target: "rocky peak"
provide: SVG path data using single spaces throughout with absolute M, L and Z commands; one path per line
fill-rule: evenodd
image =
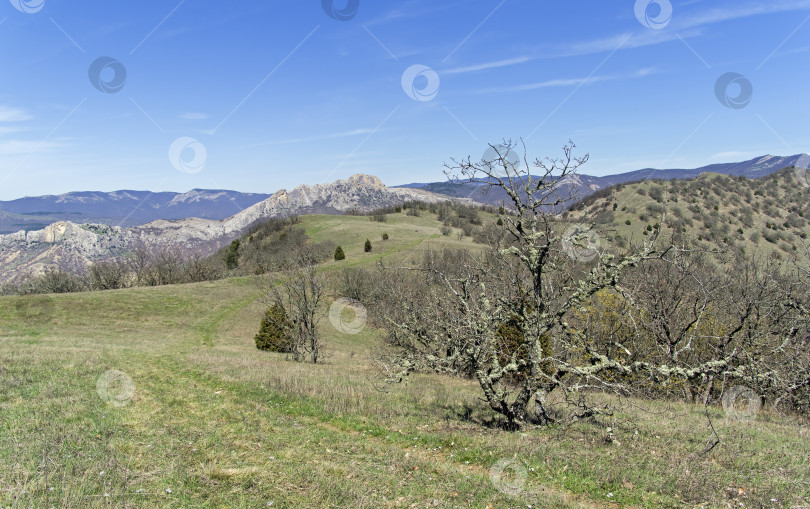
M 445 201 L 452 198 L 423 190 L 403 188 L 388 188 L 379 178 L 370 175 L 358 174 L 337 182 L 297 187 L 291 191 L 281 190 L 264 200 L 248 207 L 233 216 L 220 220 L 193 218 L 169 221 L 159 220 L 136 227 L 124 228 L 99 225 L 79 225 L 64 221 L 52 224 L 41 230 L 0 236 L 0 282 L 44 266 L 42 260 L 53 260 L 60 256 L 69 256 L 86 264 L 121 255 L 136 245 L 143 244 L 156 247 L 172 247 L 199 252 L 209 252 L 229 242 L 251 224 L 274 217 L 317 213 L 322 214 L 339 214 L 351 209 L 367 211 L 377 208 L 393 206 L 409 200 L 421 200 L 434 203 Z M 195 190 L 183 196 L 193 200 L 199 196 Z
M 377 177 L 372 175 L 360 174 L 355 174 L 347 179 L 346 182 L 353 185 L 360 187 L 369 187 L 375 189 L 382 189 L 386 188 L 385 184 Z

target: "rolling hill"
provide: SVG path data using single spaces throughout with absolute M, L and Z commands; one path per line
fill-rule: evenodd
M 693 179 L 681 180 L 650 180 L 628 184 L 622 184 L 594 193 L 572 207 L 570 217 L 583 223 L 594 224 L 608 242 L 623 246 L 630 242 L 640 242 L 649 236 L 659 225 L 663 234 L 672 234 L 696 240 L 706 249 L 773 257 L 777 259 L 806 256 L 807 239 L 810 234 L 810 183 L 805 172 L 787 168 L 758 179 L 712 173 L 705 173 Z
M 593 176 L 584 173 L 570 176 L 563 184 L 575 198 L 567 201 L 568 206 L 598 191 L 619 184 L 647 180 L 693 179 L 704 173 L 714 173 L 732 176 L 741 176 L 753 179 L 762 178 L 784 168 L 810 168 L 810 155 L 800 154 L 786 157 L 766 155 L 742 162 L 722 163 L 709 165 L 693 169 L 658 169 L 648 168 L 625 173 L 602 176 Z M 398 187 L 421 189 L 454 197 L 469 198 L 481 203 L 497 206 L 508 199 L 505 193 L 496 187 L 485 193 L 485 185 L 446 181 L 444 182 L 406 184 Z

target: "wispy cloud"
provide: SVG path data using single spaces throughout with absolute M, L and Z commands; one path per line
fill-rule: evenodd
M 29 120 L 32 118 L 29 114 L 24 111 L 20 109 L 8 107 L 0 104 L 0 122 L 21 122 Z
M 11 156 L 28 155 L 34 152 L 40 153 L 63 148 L 67 146 L 66 143 L 57 141 L 51 142 L 44 142 L 24 140 L 9 140 L 0 142 L 0 156 Z
M 310 142 L 341 138 L 350 137 L 369 134 L 375 131 L 373 130 L 375 129 L 363 128 L 354 130 L 328 134 L 310 137 L 306 137 L 280 140 L 274 140 L 250 146 L 255 147 L 273 145 L 290 144 Z
M 413 0 L 402 2 L 395 8 L 387 11 L 381 15 L 365 23 L 368 26 L 372 26 L 421 17 L 441 11 L 454 9 L 458 7 L 449 2 L 445 2 L 441 3 L 437 2 L 427 4 L 418 0 Z
M 784 0 L 767 3 L 751 3 L 729 7 L 707 9 L 702 11 L 674 16 L 671 25 L 665 30 L 652 30 L 640 29 L 636 32 L 625 32 L 599 38 L 577 42 L 551 48 L 544 48 L 541 57 L 526 56 L 460 67 L 443 71 L 444 75 L 460 74 L 481 71 L 525 63 L 537 59 L 588 55 L 613 51 L 625 39 L 622 49 L 626 50 L 662 44 L 682 38 L 694 38 L 704 34 L 706 26 L 733 20 L 771 14 L 810 9 L 810 0 Z
M 532 60 L 529 56 L 524 56 L 479 64 L 451 69 L 442 71 L 442 75 L 462 74 L 466 73 L 482 71 L 514 65 L 521 64 Z
M 204 120 L 209 118 L 208 114 L 197 112 L 184 112 L 178 116 L 178 118 L 188 120 Z
M 810 0 L 783 0 L 778 1 L 751 3 L 729 7 L 715 8 L 689 15 L 685 15 L 679 19 L 674 16 L 672 29 L 680 29 L 697 27 L 737 19 L 770 14 L 810 9 Z
M 650 30 L 639 27 L 634 31 L 627 31 L 603 37 L 560 45 L 546 46 L 534 54 L 453 68 L 442 71 L 443 75 L 461 74 L 484 71 L 515 65 L 542 59 L 588 55 L 613 51 L 623 40 L 622 49 L 625 50 L 658 45 L 681 39 L 700 37 L 706 33 L 705 27 L 722 22 L 757 16 L 810 9 L 810 0 L 782 0 L 768 3 L 749 3 L 724 7 L 716 7 L 688 13 L 680 9 L 667 29 L 663 30 Z M 367 25 L 383 24 L 388 22 L 423 16 L 444 8 L 425 8 L 412 5 L 391 10 L 380 17 L 367 23 Z M 398 58 L 422 53 L 421 49 L 402 54 L 396 54 Z M 680 8 L 695 4 L 703 4 L 698 0 L 678 4 Z
M 588 78 L 554 79 L 534 83 L 499 87 L 486 88 L 475 91 L 474 93 L 484 94 L 489 93 L 505 93 L 526 91 L 552 87 L 568 87 L 595 84 L 593 83 L 642 78 L 656 73 L 656 68 L 643 68 L 632 73 L 605 75 L 595 75 Z
M 0 141 L 0 156 L 9 156 L 28 155 L 34 152 L 45 152 L 69 146 L 64 140 L 48 142 L 14 139 L 4 139 Z M 33 118 L 29 113 L 22 109 L 0 105 L 0 136 L 10 135 L 29 130 L 23 123 Z
M 802 53 L 810 52 L 810 46 L 801 46 L 803 47 L 799 47 L 784 51 L 775 53 L 774 56 L 782 56 L 795 54 Z
M 739 161 L 743 159 L 748 159 L 763 155 L 763 152 L 739 151 L 727 151 L 714 154 L 709 157 L 710 160 L 735 161 Z
M 663 44 L 681 38 L 691 38 L 704 35 L 706 26 L 733 20 L 758 16 L 810 9 L 810 0 L 783 0 L 766 3 L 749 3 L 694 12 L 673 15 L 672 23 L 664 30 L 654 30 L 642 29 L 632 33 L 632 37 L 622 46 L 624 50 Z M 554 48 L 550 53 L 546 52 L 545 56 L 557 57 L 578 56 L 612 51 L 629 33 L 625 32 L 601 38 L 582 41 Z
M 26 130 L 26 128 L 15 126 L 6 126 L 0 125 L 0 135 L 5 135 L 20 132 Z
M 573 43 L 562 47 L 558 47 L 556 53 L 552 52 L 550 56 L 557 57 L 562 57 L 577 56 L 602 53 L 613 51 L 624 41 L 622 45 L 622 49 L 630 49 L 661 44 L 674 40 L 678 38 L 678 33 L 666 31 L 648 31 L 636 34 L 627 32 L 602 38 Z M 687 37 L 699 35 L 700 31 L 690 31 L 689 35 L 679 34 L 683 37 Z

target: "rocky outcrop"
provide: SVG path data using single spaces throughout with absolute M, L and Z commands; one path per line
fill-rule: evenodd
M 339 180 L 331 184 L 303 185 L 290 191 L 282 190 L 234 215 L 222 220 L 192 218 L 176 220 L 159 220 L 139 226 L 125 228 L 96 224 L 79 224 L 63 221 L 52 224 L 41 230 L 0 235 L 0 282 L 9 280 L 21 274 L 38 273 L 47 267 L 62 264 L 85 265 L 101 260 L 122 256 L 141 243 L 155 248 L 176 247 L 186 250 L 206 253 L 211 252 L 228 242 L 254 223 L 271 218 L 315 213 L 340 214 L 352 209 L 367 211 L 377 208 L 395 205 L 410 200 L 420 200 L 432 203 L 446 201 L 449 197 L 418 189 L 386 187 L 379 178 L 368 175 L 355 175 L 345 180 Z

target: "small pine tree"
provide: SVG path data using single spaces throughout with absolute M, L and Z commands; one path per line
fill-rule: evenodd
M 340 245 L 338 245 L 335 250 L 334 257 L 336 261 L 344 260 L 345 259 L 345 255 L 344 251 Z
M 501 215 L 505 214 L 505 210 L 503 206 L 500 206 L 499 209 L 499 214 Z
M 504 223 L 503 222 L 502 218 L 499 217 L 496 223 L 499 226 L 503 226 Z
M 288 319 L 285 310 L 280 304 L 276 303 L 271 306 L 265 311 L 265 315 L 261 322 L 259 331 L 254 339 L 256 344 L 257 349 L 265 351 L 282 352 L 289 352 L 291 347 L 291 331 L 292 325 Z
M 237 268 L 239 264 L 239 255 L 240 239 L 235 239 L 237 240 L 232 241 L 225 259 L 226 265 L 229 270 Z
M 372 251 L 372 245 L 369 239 L 367 239 L 364 246 L 364 251 L 367 252 L 367 253 Z
M 385 241 L 389 239 L 389 236 L 387 232 L 382 234 L 382 240 Z

